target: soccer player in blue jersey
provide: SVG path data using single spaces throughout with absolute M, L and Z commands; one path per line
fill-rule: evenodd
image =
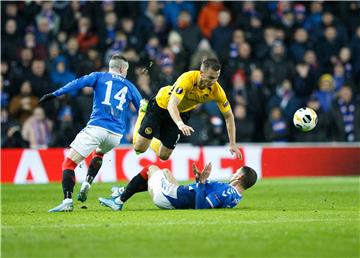
M 155 205 L 163 209 L 200 209 L 223 208 L 233 208 L 242 200 L 242 192 L 255 184 L 257 179 L 257 174 L 251 167 L 243 166 L 237 170 L 228 183 L 212 182 L 207 180 L 211 172 L 211 162 L 205 166 L 204 171 L 200 172 L 193 164 L 193 171 L 196 179 L 196 183 L 187 185 L 179 185 L 176 180 L 168 169 L 162 169 L 153 165 L 144 168 L 138 175 L 133 178 L 125 188 L 112 187 L 112 198 L 98 198 L 101 204 L 115 210 L 121 210 L 124 204 L 130 197 L 136 193 L 148 190 Z
M 84 87 L 91 87 L 94 89 L 93 110 L 87 125 L 76 137 L 69 147 L 71 147 L 62 165 L 62 185 L 64 196 L 62 203 L 48 212 L 73 211 L 73 206 L 72 195 L 75 183 L 75 175 L 74 171 L 78 164 L 81 162 L 93 152 L 95 153 L 89 167 L 86 179 L 82 184 L 80 191 L 77 199 L 83 202 L 87 199 L 87 194 L 94 179 L 102 164 L 103 155 L 115 147 L 119 145 L 125 131 L 126 126 L 125 121 L 127 111 L 131 102 L 138 111 L 140 105 L 141 95 L 137 89 L 126 77 L 129 66 L 128 61 L 122 55 L 114 54 L 109 61 L 109 72 L 93 72 L 69 83 L 63 87 L 51 93 L 45 95 L 39 100 L 39 104 L 67 93 L 78 90 Z

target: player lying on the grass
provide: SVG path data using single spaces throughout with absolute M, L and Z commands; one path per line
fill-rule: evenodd
M 255 184 L 257 179 L 257 174 L 252 168 L 245 166 L 241 167 L 233 175 L 228 183 L 216 182 L 212 182 L 207 180 L 211 172 L 211 162 L 205 166 L 204 171 L 200 172 L 193 164 L 193 172 L 196 179 L 196 183 L 187 185 L 179 185 L 171 172 L 167 169 L 161 169 L 154 165 L 145 168 L 137 175 L 133 178 L 125 188 L 112 187 L 112 198 L 99 198 L 99 202 L 103 205 L 115 210 L 121 210 L 124 204 L 130 197 L 139 192 L 148 191 L 155 205 L 163 209 L 199 209 L 222 208 L 232 208 L 236 206 L 242 198 L 242 192 Z
M 87 125 L 76 137 L 69 147 L 71 147 L 62 165 L 62 186 L 64 195 L 64 199 L 62 203 L 48 212 L 73 211 L 73 206 L 72 195 L 75 183 L 75 175 L 74 171 L 78 164 L 81 162 L 93 152 L 94 154 L 89 167 L 86 179 L 82 184 L 80 191 L 78 195 L 78 200 L 83 202 L 87 199 L 87 195 L 91 185 L 102 164 L 103 155 L 119 145 L 125 131 L 125 117 L 131 102 L 138 111 L 140 105 L 141 95 L 137 89 L 126 77 L 129 66 L 128 60 L 120 55 L 116 54 L 111 57 L 109 64 L 109 72 L 94 72 L 71 82 L 54 92 L 45 95 L 40 99 L 39 104 L 72 91 L 78 90 L 84 87 L 92 87 L 94 91 L 93 110 L 89 121 Z
M 136 152 L 141 153 L 145 152 L 149 146 L 153 149 L 158 157 L 163 160 L 167 160 L 172 153 L 179 139 L 181 133 L 186 136 L 190 135 L 194 132 L 193 128 L 187 125 L 190 115 L 191 110 L 195 109 L 198 105 L 206 102 L 215 101 L 218 107 L 225 119 L 230 146 L 230 152 L 241 159 L 241 153 L 239 149 L 236 145 L 236 131 L 234 117 L 229 102 L 223 89 L 217 81 L 220 75 L 221 66 L 218 60 L 209 58 L 203 61 L 199 70 L 186 72 L 181 75 L 172 86 L 161 87 L 156 96 L 150 99 L 147 107 L 146 112 L 139 111 L 139 115 L 134 128 L 133 144 Z

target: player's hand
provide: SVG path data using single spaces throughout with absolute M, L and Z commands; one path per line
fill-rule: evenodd
M 242 154 L 239 148 L 235 145 L 230 145 L 230 149 L 229 149 L 232 155 L 233 155 L 235 154 L 237 158 L 240 158 L 238 159 L 242 160 Z
M 210 175 L 212 167 L 212 166 L 211 162 L 207 164 L 201 173 L 200 175 L 199 173 L 199 179 L 200 183 L 205 183 L 207 179 Z
M 198 182 L 199 180 L 200 172 L 197 167 L 195 163 L 192 164 L 193 174 L 195 178 L 195 181 Z
M 41 97 L 38 104 L 40 104 L 55 98 L 57 97 L 53 94 L 51 93 L 47 94 L 46 94 Z
M 189 126 L 184 124 L 185 123 L 179 123 L 178 126 L 179 130 L 184 134 L 182 135 L 189 136 L 191 135 L 192 132 L 193 134 L 194 130 L 193 128 Z

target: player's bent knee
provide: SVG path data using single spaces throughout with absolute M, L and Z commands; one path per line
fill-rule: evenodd
M 156 172 L 160 171 L 160 168 L 158 166 L 154 165 L 150 165 L 148 169 L 148 173 L 147 173 L 149 178 L 155 174 Z

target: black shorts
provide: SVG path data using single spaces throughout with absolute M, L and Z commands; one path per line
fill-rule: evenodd
M 156 102 L 155 97 L 154 97 L 149 100 L 146 112 L 138 132 L 142 136 L 148 139 L 152 139 L 154 137 L 160 140 L 165 147 L 169 149 L 174 149 L 176 145 L 180 138 L 181 132 L 175 123 L 172 119 L 167 109 L 164 109 L 158 106 Z M 190 117 L 190 112 L 179 113 L 185 125 L 187 123 Z

